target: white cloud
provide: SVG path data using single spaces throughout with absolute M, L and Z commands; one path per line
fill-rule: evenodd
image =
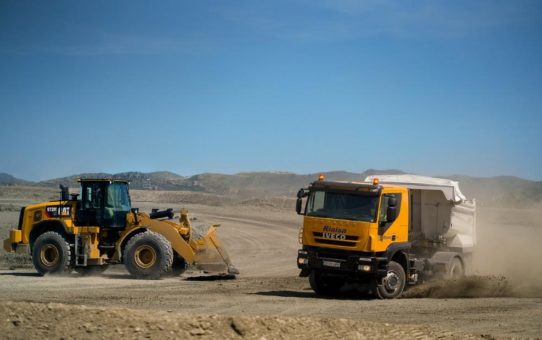
M 248 26 L 252 30 L 280 38 L 307 41 L 347 40 L 371 37 L 389 36 L 406 39 L 431 38 L 452 38 L 487 34 L 500 27 L 531 22 L 539 23 L 542 9 L 536 1 L 502 2 L 487 0 L 478 1 L 452 2 L 429 0 L 412 2 L 408 1 L 378 0 L 361 1 L 351 0 L 299 0 L 295 2 L 287 2 L 271 9 L 248 5 L 241 8 L 229 7 L 220 9 L 221 14 L 225 17 Z

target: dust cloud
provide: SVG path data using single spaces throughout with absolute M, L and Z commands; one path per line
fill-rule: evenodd
M 506 297 L 514 295 L 513 289 L 504 276 L 467 276 L 463 278 L 455 280 L 436 280 L 424 283 L 405 291 L 402 297 L 405 298 L 470 298 L 493 297 Z
M 472 269 L 468 276 L 457 280 L 437 280 L 421 284 L 406 291 L 402 297 L 409 298 L 465 298 L 488 297 L 542 297 L 542 204 L 537 204 L 527 208 L 487 207 L 479 207 L 477 219 L 477 242 L 473 256 Z
M 542 297 L 542 203 L 524 209 L 502 208 L 480 208 L 477 220 L 477 243 L 473 258 L 474 273 L 481 275 L 504 275 L 509 282 L 513 296 Z

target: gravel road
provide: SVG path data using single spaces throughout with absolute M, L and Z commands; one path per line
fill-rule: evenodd
M 14 338 L 27 336 L 24 326 L 33 317 L 51 328 L 32 328 L 36 336 L 60 337 L 63 328 L 58 325 L 58 313 L 83 314 L 80 305 L 103 317 L 93 316 L 92 332 L 83 334 L 101 337 L 110 334 L 97 326 L 101 323 L 112 326 L 109 315 L 132 315 L 129 320 L 146 320 L 139 332 L 152 336 L 173 331 L 171 315 L 164 319 L 161 315 L 173 313 L 178 320 L 190 319 L 199 327 L 177 327 L 178 334 L 215 337 L 258 337 L 266 334 L 272 338 L 293 336 L 309 338 L 333 336 L 350 338 L 401 337 L 411 338 L 520 337 L 542 337 L 542 299 L 536 297 L 524 298 L 509 296 L 478 298 L 448 298 L 444 299 L 422 298 L 380 301 L 353 294 L 332 298 L 319 298 L 311 291 L 306 279 L 297 277 L 296 260 L 298 224 L 297 217 L 278 212 L 265 215 L 235 211 L 230 209 L 197 206 L 190 208 L 197 220 L 222 224 L 218 231 L 241 274 L 236 280 L 216 280 L 192 271 L 181 277 L 173 277 L 155 281 L 132 280 L 122 266 L 114 266 L 98 277 L 80 277 L 75 274 L 67 277 L 39 277 L 30 269 L 0 270 L 0 316 L 4 321 L 3 329 Z M 77 337 L 85 323 L 75 316 L 66 335 Z M 122 334 L 139 335 L 130 324 L 127 320 L 119 326 Z M 230 324 L 234 317 L 246 329 L 237 333 Z M 166 319 L 164 331 L 153 327 Z M 14 314 L 27 322 L 13 321 Z M 206 329 L 200 328 L 202 322 L 211 324 Z M 36 310 L 53 311 L 40 314 Z

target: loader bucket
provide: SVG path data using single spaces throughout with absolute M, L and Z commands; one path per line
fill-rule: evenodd
M 205 235 L 201 238 L 197 240 L 197 249 L 194 260 L 194 263 L 197 269 L 201 270 L 207 273 L 213 274 L 233 276 L 239 274 L 239 272 L 232 263 L 227 252 L 220 241 L 217 236 L 215 227 L 210 227 Z

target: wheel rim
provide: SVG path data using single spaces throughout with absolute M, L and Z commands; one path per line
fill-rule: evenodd
M 451 267 L 450 275 L 452 279 L 456 279 L 461 277 L 462 275 L 462 269 L 460 264 L 456 263 L 455 262 L 452 268 Z
M 48 244 L 41 248 L 40 253 L 40 259 L 43 264 L 48 267 L 52 267 L 56 265 L 59 261 L 60 257 L 60 254 L 58 249 L 55 245 L 49 244 Z
M 157 257 L 156 252 L 154 248 L 148 245 L 141 245 L 136 249 L 134 257 L 135 257 L 135 261 L 138 266 L 145 269 L 152 267 L 156 262 Z
M 387 292 L 390 293 L 395 293 L 399 288 L 400 290 L 401 283 L 401 279 L 395 272 L 391 271 L 387 273 L 386 277 L 384 277 L 382 281 L 382 285 Z

